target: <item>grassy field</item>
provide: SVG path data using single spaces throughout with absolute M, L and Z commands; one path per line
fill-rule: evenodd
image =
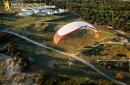
M 0 25 L 0 29 L 6 29 L 22 34 L 20 35 L 24 35 L 31 39 L 32 39 L 42 44 L 50 46 L 67 52 L 72 53 L 77 53 L 83 51 L 81 50 L 86 50 L 86 47 L 93 47 L 94 45 L 99 43 L 103 41 L 109 41 L 116 38 L 122 40 L 123 38 L 123 36 L 120 36 L 115 33 L 117 32 L 113 32 L 113 30 L 106 28 L 103 27 L 95 24 L 93 24 L 100 32 L 100 38 L 95 38 L 92 30 L 81 30 L 76 32 L 71 35 L 70 35 L 62 40 L 59 44 L 60 45 L 55 45 L 53 42 L 53 37 L 57 30 L 61 28 L 64 25 L 71 22 L 76 21 L 84 21 L 84 20 L 79 18 L 78 16 L 71 13 L 67 13 L 58 15 L 52 15 L 40 16 L 34 15 L 25 17 L 19 16 L 18 11 L 19 13 L 20 9 L 10 9 L 13 11 L 9 12 L 6 12 L 3 10 L 0 11 L 7 14 L 8 15 L 0 18 L 2 18 L 1 22 L 4 23 Z M 129 50 L 128 50 L 124 53 L 128 56 L 130 56 L 129 54 Z M 105 48 L 107 49 L 107 45 Z M 2 6 L 1 9 L 3 9 Z M 126 48 L 121 48 L 124 49 Z M 114 47 L 113 49 L 115 49 Z
M 33 73 L 37 71 L 37 70 L 41 69 L 48 74 L 53 78 L 60 80 L 66 80 L 70 78 L 75 77 L 83 79 L 87 79 L 85 78 L 97 80 L 98 79 L 103 79 L 108 80 L 105 78 L 97 72 L 89 67 L 89 66 L 86 65 L 68 56 L 63 55 L 47 49 L 39 47 L 35 45 L 24 40 L 12 35 L 11 37 L 10 35 L 10 40 L 14 43 L 16 43 L 19 47 L 19 48 L 23 50 L 23 54 L 30 58 L 31 58 L 31 68 L 26 72 Z
M 25 55 L 30 58 L 31 56 L 31 68 L 26 72 L 33 73 L 37 71 L 37 70 L 41 69 L 48 74 L 53 78 L 63 81 L 73 77 L 76 77 L 84 80 L 85 79 L 102 80 L 109 80 L 105 78 L 97 72 L 88 66 L 68 56 L 63 55 L 47 49 L 39 47 L 22 39 L 12 35 L 11 34 L 10 39 L 13 43 L 16 43 L 19 47 L 19 48 L 23 50 L 24 55 Z M 96 67 L 109 76 L 115 79 L 116 73 L 121 71 L 121 69 L 119 70 L 109 69 L 102 69 L 102 67 L 98 66 L 98 65 L 93 63 Z M 125 78 L 125 82 L 128 82 L 126 78 L 129 78 L 130 76 L 128 72 L 124 71 Z M 90 61 L 94 60 L 94 58 L 91 53 L 90 57 L 85 56 L 87 61 L 91 60 Z M 88 53 L 90 52 L 85 52 Z M 83 58 L 82 56 L 81 58 Z
M 35 15 L 24 17 L 18 15 L 19 9 L 18 10 L 14 9 L 10 13 L 6 12 L 3 10 L 0 11 L 9 15 L 2 17 L 3 21 L 1 20 L 3 24 L 0 24 L 0 29 L 3 29 L 13 31 L 25 36 L 42 44 L 61 50 L 70 53 L 75 53 L 73 54 L 79 53 L 78 56 L 88 61 L 93 62 L 94 60 L 94 63 L 97 58 L 108 59 L 128 59 L 130 56 L 130 52 L 127 48 L 122 45 L 118 44 L 108 44 L 100 45 L 97 47 L 90 50 L 88 50 L 88 47 L 92 47 L 97 44 L 103 41 L 107 42 L 116 38 L 120 40 L 116 43 L 121 43 L 124 36 L 120 36 L 115 33 L 117 32 L 113 32 L 113 30 L 105 28 L 95 24 L 94 25 L 100 32 L 101 35 L 100 38 L 95 38 L 92 30 L 81 30 L 74 33 L 63 39 L 59 44 L 60 45 L 55 45 L 53 42 L 53 37 L 57 30 L 66 24 L 75 21 L 85 21 L 77 16 L 71 13 L 67 13 L 58 15 L 54 15 L 50 16 L 50 15 L 43 16 L 39 16 Z M 28 56 L 32 57 L 33 60 L 31 62 L 32 66 L 29 72 L 35 72 L 40 69 L 44 70 L 46 72 L 53 77 L 56 78 L 63 80 L 72 77 L 77 76 L 83 78 L 87 78 L 85 77 L 91 78 L 96 80 L 99 79 L 106 79 L 103 77 L 98 73 L 93 70 L 89 67 L 76 60 L 69 57 L 52 51 L 47 49 L 36 46 L 28 42 L 16 37 L 12 36 L 11 38 L 10 36 L 11 41 L 18 44 L 20 49 L 24 50 L 24 54 Z M 110 75 L 109 71 L 103 70 L 103 72 L 108 74 L 109 75 Z M 111 77 L 115 78 L 115 74 L 119 71 L 115 71 L 113 76 Z M 118 56 L 118 54 L 123 54 L 127 56 Z M 129 79 L 130 76 L 126 75 Z
M 13 21 L 9 21 L 9 25 L 10 27 L 7 26 L 6 29 L 14 31 L 20 33 L 22 35 L 28 36 L 30 38 L 46 45 L 53 46 L 51 47 L 61 48 L 68 52 L 73 53 L 75 53 L 81 50 L 85 46 L 83 45 L 93 46 L 95 42 L 100 42 L 107 38 L 107 37 L 111 37 L 112 38 L 116 37 L 116 35 L 109 32 L 105 32 L 107 31 L 98 26 L 95 27 L 101 31 L 101 35 L 99 39 L 97 39 L 94 37 L 94 33 L 90 30 L 85 30 L 78 32 L 74 33 L 66 38 L 60 42 L 58 46 L 54 45 L 53 41 L 53 37 L 57 30 L 63 26 L 64 25 L 71 22 L 76 21 L 84 21 L 77 16 L 71 13 L 67 13 L 62 15 L 57 15 L 49 16 L 51 15 L 43 16 L 44 17 L 33 15 L 34 16 L 22 17 L 17 14 L 19 13 L 15 13 L 14 15 L 13 13 L 11 19 L 16 19 Z M 74 42 L 76 43 L 73 43 Z
M 112 40 L 115 39 L 121 40 L 116 43 L 121 43 L 123 38 L 123 36 L 121 36 L 117 35 L 117 33 L 110 29 L 103 27 L 99 25 L 93 24 L 100 32 L 100 38 L 95 38 L 94 36 L 94 32 L 91 30 L 81 30 L 74 33 L 65 38 L 57 45 L 56 46 L 53 42 L 53 37 L 57 30 L 61 28 L 64 25 L 71 22 L 76 21 L 84 21 L 84 20 L 79 18 L 78 16 L 71 13 L 67 13 L 58 15 L 52 15 L 40 16 L 34 15 L 25 17 L 19 16 L 18 11 L 19 13 L 20 9 L 12 9 L 12 10 L 10 13 L 10 14 L 3 10 L 1 11 L 8 14 L 8 15 L 3 17 L 4 24 L 8 25 L 6 26 L 0 25 L 1 27 L 1 29 L 7 29 L 21 34 L 22 35 L 26 36 L 31 39 L 36 41 L 42 44 L 50 46 L 67 52 L 77 54 L 75 53 L 81 52 L 82 54 L 82 51 L 87 50 L 87 47 L 92 47 L 97 44 L 103 41 L 107 42 Z M 99 50 L 96 52 L 101 53 L 107 52 L 106 53 L 107 55 L 101 57 L 106 57 L 110 56 L 111 57 L 119 53 L 123 50 L 125 50 L 124 54 L 128 57 L 130 56 L 130 51 L 120 44 L 119 46 L 113 45 L 109 47 L 106 43 L 106 47 L 104 44 L 104 48 L 107 49 L 103 51 Z M 93 56 L 91 55 L 97 56 L 101 56 L 98 54 L 92 53 L 93 51 L 92 49 L 91 53 L 86 51 L 85 56 Z M 122 49 L 120 50 L 114 50 L 118 48 L 118 47 Z M 96 49 L 100 49 L 98 48 L 96 48 Z M 94 49 L 95 51 L 95 47 Z M 110 50 L 112 51 L 109 51 Z M 88 54 L 89 53 L 91 54 Z M 113 55 L 110 55 L 111 54 Z

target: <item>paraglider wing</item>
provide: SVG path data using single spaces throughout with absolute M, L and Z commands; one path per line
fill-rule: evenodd
M 100 32 L 95 28 L 93 28 L 94 34 L 95 32 L 95 37 L 98 38 L 99 38 L 100 34 Z
M 59 29 L 56 33 L 53 38 L 54 43 L 57 44 L 64 38 L 69 35 L 78 30 L 83 29 L 89 28 L 93 29 L 95 33 L 95 37 L 97 37 L 98 38 L 100 34 L 99 33 L 99 32 L 95 27 L 88 23 L 81 21 L 75 21 L 77 22 L 72 22 L 68 24 L 65 25 Z

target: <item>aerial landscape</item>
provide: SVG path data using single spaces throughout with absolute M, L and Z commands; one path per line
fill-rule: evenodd
M 0 0 L 0 85 L 130 85 L 130 0 Z

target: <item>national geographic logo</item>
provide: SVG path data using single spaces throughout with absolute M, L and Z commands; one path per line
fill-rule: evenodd
M 20 2 L 9 2 L 8 0 L 4 0 L 4 6 L 6 11 L 11 11 L 11 8 L 20 8 L 24 6 L 24 3 Z
M 25 6 L 45 6 L 47 4 L 45 3 L 40 3 L 42 2 L 38 3 L 26 3 L 13 1 L 4 0 L 4 6 L 6 11 L 11 11 L 11 8 L 21 8 Z
M 11 7 L 16 8 L 20 8 L 24 6 L 24 3 L 20 2 L 11 2 L 10 5 Z
M 11 11 L 10 6 L 8 0 L 4 0 L 4 6 L 6 11 Z

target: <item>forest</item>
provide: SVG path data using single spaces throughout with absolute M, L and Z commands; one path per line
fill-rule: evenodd
M 26 0 L 25 3 L 31 3 L 35 2 L 39 3 L 43 2 L 49 5 L 55 5 L 57 7 L 65 9 L 69 11 L 70 12 L 75 13 L 80 15 L 80 18 L 82 18 L 88 22 L 92 23 L 93 24 L 95 23 L 99 25 L 110 26 L 117 30 L 122 30 L 126 32 L 130 32 L 130 3 L 129 1 L 119 0 L 38 0 L 36 1 Z

